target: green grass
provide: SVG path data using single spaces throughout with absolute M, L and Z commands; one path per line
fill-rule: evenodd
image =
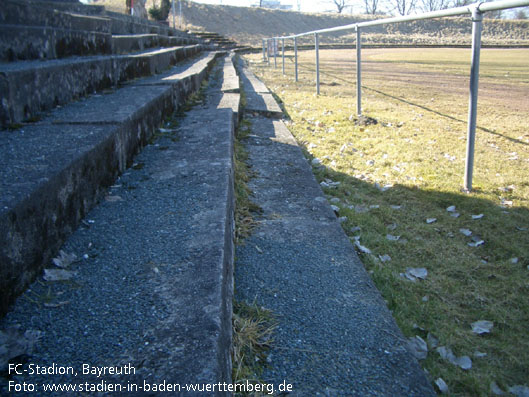
M 287 76 L 282 76 L 280 58 L 277 69 L 260 64 L 260 55 L 249 56 L 255 71 L 281 99 L 290 117 L 288 125 L 309 158 L 319 158 L 323 166 L 313 168 L 319 181 L 328 180 L 341 182 L 337 188 L 323 188 L 328 198 L 339 198 L 340 215 L 348 218 L 342 225 L 352 241 L 356 235 L 373 254 L 361 254 L 363 261 L 405 335 L 426 337 L 429 332 L 440 340 L 440 345 L 450 347 L 457 356 L 469 355 L 474 364 L 468 372 L 449 363 L 432 350 L 421 364 L 428 371 L 432 381 L 440 377 L 447 382 L 452 396 L 486 396 L 490 394 L 490 384 L 493 380 L 505 390 L 512 385 L 529 385 L 529 339 L 526 334 L 529 321 L 529 137 L 529 50 L 482 50 L 473 193 L 462 192 L 465 155 L 470 51 L 457 49 L 419 50 L 363 50 L 363 113 L 377 120 L 378 124 L 365 126 L 355 125 L 356 112 L 354 51 L 320 51 L 321 95 L 315 96 L 314 52 L 300 52 L 300 83 L 294 83 L 292 62 L 287 60 Z M 413 283 L 399 276 L 409 267 L 424 267 L 429 271 L 426 280 Z M 479 337 L 471 332 L 471 322 L 489 320 L 495 323 L 491 334 Z M 486 242 L 478 247 L 468 246 L 473 236 L 478 236 Z M 461 216 L 453 218 L 446 208 L 453 205 Z M 460 233 L 461 227 L 473 231 L 471 238 Z M 387 234 L 400 237 L 398 241 L 387 240 Z M 380 261 L 381 255 L 390 255 L 391 261 Z M 426 218 L 437 218 L 436 222 L 427 225 Z M 484 214 L 481 219 L 473 220 L 472 215 Z M 476 357 L 475 352 L 487 353 L 485 357 Z

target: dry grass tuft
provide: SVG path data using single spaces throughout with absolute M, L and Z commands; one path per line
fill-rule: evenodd
M 234 301 L 233 328 L 233 350 L 232 354 L 233 370 L 232 376 L 234 383 L 244 383 L 248 381 L 251 383 L 261 383 L 259 379 L 261 375 L 262 370 L 266 364 L 266 354 L 270 347 L 273 341 L 273 334 L 275 327 L 275 321 L 270 311 L 255 304 L 250 305 L 246 303 Z

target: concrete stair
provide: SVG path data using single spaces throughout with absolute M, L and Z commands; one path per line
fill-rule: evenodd
M 202 39 L 207 43 L 212 44 L 222 49 L 236 50 L 241 47 L 233 40 L 214 32 L 190 31 L 191 34 Z
M 203 40 L 191 36 L 183 32 L 149 21 L 125 15 L 109 12 L 100 7 L 73 3 L 41 2 L 29 0 L 5 0 L 0 11 L 0 61 L 61 58 L 69 56 L 120 53 L 159 46 L 169 46 L 196 44 L 203 44 Z M 131 42 L 137 42 L 135 47 Z
M 113 88 L 132 79 L 148 76 L 162 71 L 191 56 L 198 54 L 202 49 L 199 44 L 189 46 L 152 49 L 125 55 L 75 57 L 45 61 L 27 61 L 8 63 L 0 65 L 0 72 L 3 78 L 0 80 L 1 94 L 0 122 L 3 127 L 40 118 L 42 113 L 55 107 L 103 90 Z
M 0 395 L 11 395 L 5 374 L 7 366 L 4 336 L 22 329 L 39 336 L 37 343 L 23 354 L 9 357 L 11 363 L 29 358 L 31 362 L 46 366 L 61 362 L 81 368 L 83 363 L 101 366 L 133 365 L 137 371 L 125 380 L 143 387 L 143 383 L 231 383 L 231 331 L 233 283 L 233 138 L 240 112 L 239 79 L 231 58 L 207 45 L 202 39 L 153 23 L 72 2 L 5 1 L 0 11 L 0 102 L 0 269 L 0 375 Z M 59 250 L 76 253 L 78 259 L 69 269 L 73 277 L 68 281 L 48 282 L 42 270 L 50 267 Z M 65 383 L 100 382 L 99 378 L 89 375 L 77 377 L 61 376 L 52 380 Z M 183 117 L 182 112 L 188 100 L 201 89 L 205 90 L 197 105 Z M 33 298 L 49 294 L 61 299 L 43 302 Z M 145 395 L 140 387 L 123 395 Z M 31 380 L 25 376 L 8 378 L 20 382 Z M 31 381 L 49 382 L 46 376 Z M 217 389 L 214 395 L 230 395 Z M 182 391 L 174 395 L 196 395 Z M 203 88 L 209 74 L 209 86 Z
M 145 383 L 181 385 L 173 394 L 179 396 L 205 395 L 184 390 L 185 383 L 231 384 L 231 329 L 233 282 L 233 234 L 234 224 L 233 137 L 238 118 L 240 101 L 232 57 L 219 58 L 219 53 L 210 52 L 184 62 L 161 74 L 137 80 L 109 94 L 92 96 L 53 111 L 47 118 L 17 131 L 2 131 L 2 195 L 0 218 L 3 248 L 9 243 L 15 258 L 6 258 L 6 249 L 2 251 L 2 292 L 38 275 L 42 264 L 48 266 L 59 248 L 83 258 L 69 267 L 75 274 L 71 282 L 34 282 L 0 322 L 0 329 L 34 330 L 41 333 L 29 360 L 42 366 L 58 362 L 80 369 L 84 363 L 100 366 L 132 366 L 135 372 L 118 378 L 125 388 L 129 384 L 140 385 L 140 389 L 122 390 L 122 395 L 146 395 Z M 208 86 L 193 108 L 175 122 L 173 110 L 180 107 L 187 92 L 195 91 L 213 66 Z M 62 374 L 52 380 L 59 383 L 116 382 L 116 377 Z M 47 291 L 57 298 L 42 307 L 32 299 Z M 8 385 L 0 376 L 0 394 L 9 395 Z M 26 374 L 9 378 L 18 383 L 30 380 Z M 227 396 L 232 394 L 218 388 L 210 395 Z M 30 379 L 34 383 L 49 382 L 46 376 Z M 14 264 L 6 270 L 4 259 Z
M 163 118 L 183 104 L 188 96 L 199 88 L 219 53 L 203 51 L 208 48 L 201 44 L 189 44 L 200 40 L 164 26 L 124 15 L 108 13 L 101 8 L 74 3 L 5 0 L 0 11 L 0 30 L 10 36 L 10 27 L 33 29 L 40 40 L 33 45 L 47 47 L 58 29 L 68 34 L 74 32 L 79 43 L 92 40 L 94 34 L 110 38 L 106 45 L 93 51 L 104 53 L 97 55 L 80 54 L 62 58 L 52 51 L 50 57 L 0 63 L 0 126 L 6 129 L 0 132 L 1 171 L 0 248 L 1 299 L 0 310 L 4 314 L 12 300 L 27 287 L 99 198 L 101 192 L 107 187 L 131 164 L 133 156 L 146 144 Z M 0 46 L 13 54 L 20 46 L 15 38 L 0 36 Z M 36 49 L 35 54 L 42 54 L 41 49 Z
M 4 0 L 0 12 L 0 127 L 6 127 L 41 118 L 43 112 L 98 91 L 113 88 L 129 80 L 158 73 L 184 59 L 206 49 L 212 49 L 202 39 L 157 23 L 125 15 L 105 11 L 102 7 L 84 5 L 80 3 L 25 0 Z

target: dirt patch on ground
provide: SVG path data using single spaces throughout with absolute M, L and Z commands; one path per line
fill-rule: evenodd
M 448 95 L 467 96 L 469 91 L 470 65 L 470 50 L 461 50 L 464 61 L 452 60 L 452 64 L 448 63 L 446 69 L 434 64 L 430 65 L 413 63 L 380 61 L 376 59 L 378 55 L 387 54 L 388 49 L 369 49 L 363 51 L 362 72 L 363 86 L 384 92 L 384 88 L 389 86 L 397 88 L 404 85 L 417 87 L 415 91 L 427 93 L 433 97 L 437 95 Z M 488 77 L 489 72 L 486 66 L 480 71 L 479 92 L 480 101 L 498 101 L 497 105 L 507 108 L 512 111 L 529 113 L 529 80 L 511 77 L 508 71 L 501 76 Z M 324 50 L 320 60 L 321 69 L 323 74 L 342 84 L 355 84 L 356 66 L 354 52 L 343 50 Z M 421 49 L 391 49 L 390 51 L 404 54 L 411 51 L 421 52 Z M 491 51 L 493 57 L 501 57 L 501 50 L 483 50 Z M 529 58 L 529 50 L 515 50 L 523 52 L 520 56 Z M 350 69 L 352 73 L 344 75 L 345 69 Z M 312 64 L 305 66 L 311 68 Z M 323 76 L 322 81 L 327 80 Z

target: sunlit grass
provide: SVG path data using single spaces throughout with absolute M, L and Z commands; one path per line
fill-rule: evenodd
M 319 158 L 323 166 L 313 168 L 319 181 L 329 180 L 341 182 L 337 188 L 324 188 L 326 195 L 339 198 L 340 216 L 348 217 L 342 226 L 349 235 L 371 250 L 371 255 L 362 254 L 362 259 L 406 336 L 433 334 L 458 356 L 467 355 L 473 359 L 472 369 L 465 371 L 445 361 L 433 349 L 422 363 L 434 380 L 440 377 L 446 381 L 453 395 L 489 395 L 492 380 L 505 389 L 513 385 L 528 384 L 529 362 L 529 341 L 526 334 L 529 321 L 529 236 L 529 130 L 529 50 L 483 50 L 482 55 L 473 193 L 462 192 L 465 161 L 470 52 L 464 49 L 378 50 L 363 51 L 363 113 L 377 120 L 377 125 L 356 126 L 356 98 L 354 50 L 321 51 L 321 96 L 315 96 L 314 51 L 300 52 L 300 82 L 295 84 L 292 59 L 287 59 L 286 77 L 281 75 L 281 58 L 276 69 L 260 64 L 260 55 L 250 56 L 255 71 L 282 100 L 290 117 L 289 127 L 309 158 Z M 399 276 L 409 267 L 425 267 L 429 272 L 425 281 L 413 283 Z M 479 336 L 472 333 L 470 324 L 478 320 L 494 321 L 491 335 Z M 482 246 L 470 247 L 474 236 L 486 241 Z M 459 231 L 464 227 L 474 233 L 468 238 Z M 459 218 L 445 210 L 454 205 Z M 390 255 L 391 261 L 380 261 L 381 255 Z M 388 240 L 387 234 L 401 237 L 396 241 Z M 435 223 L 427 224 L 426 218 L 436 218 Z M 481 220 L 471 218 L 483 213 Z

